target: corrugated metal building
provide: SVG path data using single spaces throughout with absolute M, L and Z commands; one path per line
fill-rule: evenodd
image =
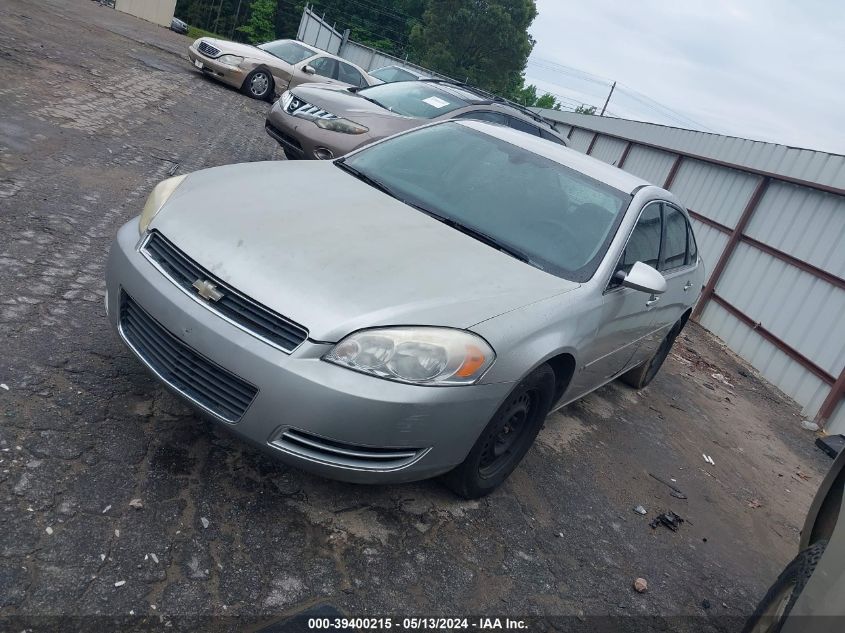
M 845 156 L 635 121 L 548 110 L 538 110 L 570 139 L 571 147 L 615 165 L 673 191 L 688 207 L 709 277 L 693 316 L 782 390 L 802 405 L 804 415 L 817 421 L 829 433 L 845 433 L 845 189 Z
M 133 15 L 162 26 L 169 27 L 175 11 L 176 0 L 116 0 L 115 7 L 118 10 Z

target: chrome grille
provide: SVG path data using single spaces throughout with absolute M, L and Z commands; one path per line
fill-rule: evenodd
M 336 119 L 336 115 L 318 107 L 308 103 L 288 91 L 282 96 L 282 104 L 283 108 L 287 113 L 304 118 L 315 119 Z
M 126 293 L 121 292 L 119 327 L 123 338 L 141 359 L 165 382 L 204 409 L 227 422 L 234 423 L 241 418 L 258 392 L 257 388 L 199 354 L 163 327 L 145 311 Z
M 209 57 L 216 57 L 220 55 L 221 51 L 217 48 L 211 45 L 204 41 L 201 41 L 197 48 L 200 53 Z
M 157 231 L 152 231 L 142 246 L 142 252 L 172 281 L 190 296 L 241 329 L 286 352 L 291 352 L 307 338 L 308 332 L 304 327 L 293 322 L 246 297 L 214 276 L 183 253 Z M 201 281 L 206 281 L 213 285 L 223 295 L 216 302 L 202 298 L 194 284 Z
M 270 444 L 284 451 L 311 460 L 343 467 L 364 470 L 383 471 L 396 470 L 407 466 L 416 461 L 426 453 L 429 449 L 397 448 L 381 448 L 358 446 L 331 440 L 295 429 L 288 429 Z

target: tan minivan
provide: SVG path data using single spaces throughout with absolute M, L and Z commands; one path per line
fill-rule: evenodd
M 361 68 L 336 56 L 293 40 L 278 40 L 254 46 L 225 40 L 202 37 L 193 42 L 188 50 L 189 59 L 196 68 L 218 80 L 242 91 L 252 98 L 270 100 L 277 93 L 304 83 L 321 83 L 332 84 L 345 88 L 352 86 L 360 88 L 381 83 L 376 79 L 371 77 Z

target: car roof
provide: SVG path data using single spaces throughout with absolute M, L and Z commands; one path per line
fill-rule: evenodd
M 438 124 L 454 124 L 466 126 L 520 147 L 584 174 L 625 193 L 630 194 L 640 187 L 651 183 L 618 168 L 554 142 L 507 127 L 483 121 L 465 119 L 444 122 Z

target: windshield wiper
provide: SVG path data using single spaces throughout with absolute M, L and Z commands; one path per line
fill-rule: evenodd
M 406 202 L 401 198 L 387 186 L 381 182 L 367 175 L 346 163 L 344 159 L 335 160 L 335 165 L 361 181 L 390 196 L 402 202 Z
M 486 244 L 519 260 L 537 267 L 541 268 L 536 262 L 532 261 L 530 257 L 522 251 L 508 244 L 502 242 L 495 237 L 462 223 L 455 219 L 438 214 L 417 205 L 411 205 L 433 218 L 453 228 Z
M 386 106 L 380 102 L 375 99 L 366 96 L 358 92 L 357 95 L 358 96 L 382 108 L 392 112 L 392 109 Z

